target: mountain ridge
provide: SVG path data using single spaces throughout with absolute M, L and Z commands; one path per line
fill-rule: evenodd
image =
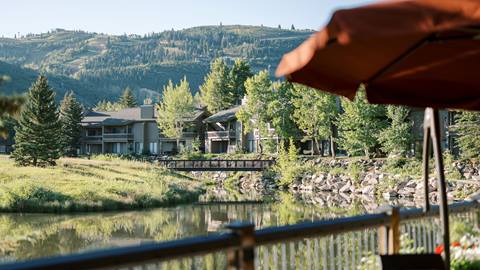
M 83 102 L 90 106 L 102 99 L 113 100 L 117 98 L 123 88 L 129 86 L 141 95 L 140 89 L 145 88 L 160 94 L 168 80 L 178 81 L 185 76 L 189 81 L 193 92 L 197 91 L 209 69 L 210 61 L 219 56 L 231 62 L 236 58 L 244 58 L 250 63 L 254 71 L 274 68 L 283 54 L 294 48 L 314 32 L 307 30 L 289 30 L 258 26 L 231 25 L 223 26 L 200 26 L 179 30 L 173 30 L 145 35 L 111 35 L 81 31 L 58 29 L 40 34 L 30 34 L 20 38 L 0 38 L 0 74 L 11 75 L 13 84 L 15 77 L 30 78 L 24 83 L 18 82 L 13 85 L 5 84 L 2 88 L 8 93 L 15 90 L 24 91 L 31 83 L 32 74 L 46 74 L 53 82 L 60 93 L 73 89 Z M 139 101 L 147 96 L 138 96 Z M 27 75 L 15 74 L 25 72 Z

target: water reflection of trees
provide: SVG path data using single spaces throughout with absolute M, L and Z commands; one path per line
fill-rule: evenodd
M 162 241 L 197 235 L 202 235 L 223 230 L 224 225 L 236 220 L 251 221 L 258 227 L 274 226 L 362 213 L 367 210 L 362 200 L 354 200 L 332 204 L 304 203 L 304 201 L 314 201 L 314 198 L 307 198 L 285 193 L 275 194 L 275 202 L 263 204 L 224 204 L 192 205 L 173 208 L 164 208 L 146 211 L 140 211 L 117 213 L 82 214 L 72 215 L 34 214 L 8 214 L 0 215 L 0 260 L 19 259 L 25 259 L 78 252 L 114 246 L 132 245 L 152 241 Z

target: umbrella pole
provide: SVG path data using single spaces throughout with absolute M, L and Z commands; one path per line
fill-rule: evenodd
M 427 134 L 424 134 L 424 150 L 423 157 L 425 194 L 426 192 L 425 205 L 427 211 L 429 209 L 428 188 L 428 165 L 429 139 L 425 137 L 430 137 L 432 142 L 436 170 L 438 181 L 440 204 L 440 217 L 442 225 L 442 232 L 444 248 L 444 258 L 446 269 L 450 269 L 450 250 L 449 227 L 448 205 L 443 159 L 440 142 L 440 128 L 439 113 L 438 109 L 428 108 L 425 110 L 424 125 L 424 129 Z

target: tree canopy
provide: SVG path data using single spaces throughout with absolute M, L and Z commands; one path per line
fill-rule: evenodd
M 339 144 L 342 149 L 346 150 L 349 155 L 357 155 L 362 154 L 368 157 L 374 154 L 375 150 L 379 148 L 379 144 L 378 137 L 380 133 L 387 125 L 385 114 L 385 107 L 380 105 L 369 104 L 366 98 L 365 90 L 362 85 L 354 100 L 350 101 L 345 98 L 343 98 L 341 103 L 344 113 L 340 115 L 338 120 L 339 136 Z
M 177 144 L 185 129 L 189 124 L 186 120 L 191 117 L 195 109 L 192 95 L 189 84 L 185 77 L 179 84 L 175 85 L 171 81 L 164 87 L 162 99 L 157 106 L 158 114 L 157 122 L 161 133 L 167 137 L 177 139 Z

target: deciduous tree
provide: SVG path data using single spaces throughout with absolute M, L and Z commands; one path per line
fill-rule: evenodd
M 263 152 L 262 141 L 261 139 L 270 135 L 268 132 L 268 125 L 271 120 L 268 107 L 274 98 L 274 93 L 272 89 L 272 83 L 268 71 L 264 70 L 250 78 L 245 82 L 246 96 L 247 97 L 246 102 L 242 107 L 237 114 L 237 118 L 242 122 L 244 128 L 244 132 L 249 132 L 254 130 L 252 129 L 258 129 L 260 142 L 259 146 L 260 148 L 260 152 Z
M 177 139 L 177 150 L 179 146 L 179 140 L 182 136 L 184 130 L 188 124 L 185 120 L 191 117 L 195 108 L 193 98 L 188 82 L 185 77 L 178 85 L 174 85 L 171 80 L 164 88 L 161 102 L 157 105 L 158 115 L 157 122 L 161 133 L 167 137 Z
M 207 106 L 207 108 L 211 113 L 215 113 L 228 108 L 235 104 L 235 94 L 231 91 L 230 78 L 230 71 L 227 65 L 223 59 L 217 57 L 211 64 L 210 72 L 205 78 L 204 83 L 200 87 L 200 92 L 203 103 Z
M 298 84 L 294 84 L 294 96 L 292 100 L 294 108 L 293 119 L 301 130 L 305 132 L 305 135 L 314 141 L 318 149 L 320 149 L 319 141 L 324 140 L 330 140 L 330 154 L 335 157 L 334 140 L 334 124 L 337 119 L 339 112 L 335 96 L 327 93 Z

